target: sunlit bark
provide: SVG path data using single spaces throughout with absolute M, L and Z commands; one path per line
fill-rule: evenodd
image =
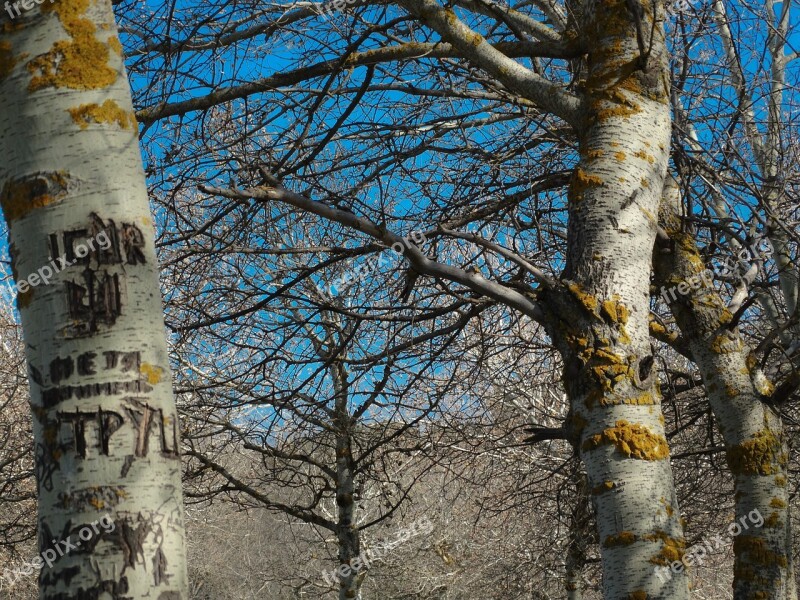
M 40 574 L 40 597 L 45 600 L 84 598 L 153 598 L 177 600 L 187 598 L 178 422 L 172 392 L 151 220 L 128 84 L 109 1 L 61 0 L 40 5 L 6 26 L 0 38 L 0 148 L 4 157 L 0 170 L 2 208 L 8 227 L 29 371 L 39 505 L 39 546 L 46 563 Z

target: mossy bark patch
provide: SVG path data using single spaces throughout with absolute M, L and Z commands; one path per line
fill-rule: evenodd
M 54 12 L 71 39 L 56 42 L 50 51 L 31 60 L 27 67 L 32 76 L 29 86 L 31 92 L 50 87 L 62 87 L 79 90 L 103 89 L 114 83 L 119 75 L 117 71 L 109 66 L 110 50 L 109 45 L 96 38 L 97 28 L 92 21 L 84 16 L 90 4 L 90 0 L 60 0 L 56 3 L 42 5 L 42 13 Z
M 60 201 L 68 194 L 69 175 L 62 171 L 48 173 L 38 173 L 28 176 L 8 180 L 0 192 L 0 202 L 6 221 L 10 223 L 29 214 L 33 211 Z
M 665 459 L 669 456 L 668 443 L 664 437 L 656 434 L 643 425 L 630 423 L 624 420 L 620 420 L 615 423 L 615 427 L 605 429 L 602 433 L 591 436 L 585 440 L 582 447 L 583 451 L 589 451 L 605 445 L 613 445 L 617 451 L 627 457 L 653 461 Z

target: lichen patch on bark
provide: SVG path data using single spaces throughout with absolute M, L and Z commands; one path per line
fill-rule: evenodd
M 0 192 L 0 203 L 7 222 L 10 223 L 29 214 L 36 209 L 45 207 L 60 201 L 68 195 L 69 175 L 63 171 L 47 173 L 38 173 L 8 180 Z
M 672 537 L 666 532 L 658 529 L 655 533 L 646 535 L 641 539 L 654 542 L 660 541 L 662 544 L 662 548 L 657 554 L 649 559 L 652 564 L 663 566 L 669 565 L 676 561 L 679 561 L 684 556 L 686 547 L 686 542 L 684 538 L 676 538 Z
M 767 429 L 762 429 L 753 438 L 730 448 L 727 453 L 728 464 L 733 474 L 756 475 L 754 474 L 769 475 L 782 472 L 782 466 L 787 461 L 780 439 Z
M 625 420 L 620 420 L 615 423 L 615 427 L 605 429 L 602 433 L 591 436 L 585 440 L 582 447 L 583 451 L 589 451 L 605 445 L 612 445 L 619 452 L 630 458 L 653 461 L 667 458 L 669 453 L 667 440 L 662 436 L 655 434 L 649 429 L 643 425 L 630 423 Z
M 28 90 L 32 92 L 49 87 L 63 87 L 79 90 L 101 89 L 109 86 L 115 82 L 120 73 L 108 65 L 110 54 L 110 46 L 96 38 L 97 27 L 92 21 L 84 16 L 90 5 L 90 0 L 60 0 L 56 3 L 42 4 L 42 13 L 55 13 L 71 39 L 56 42 L 50 51 L 34 58 L 28 63 L 27 67 L 32 76 Z
M 113 52 L 120 56 L 122 55 L 122 45 L 118 37 L 115 35 L 108 38 L 107 42 L 109 46 Z
M 152 365 L 148 363 L 142 363 L 140 367 L 140 371 L 150 385 L 155 385 L 161 382 L 164 374 L 164 369 L 158 366 Z
M 787 557 L 781 553 L 769 549 L 765 540 L 759 537 L 744 535 L 738 535 L 734 540 L 734 554 L 738 557 L 746 553 L 751 564 L 772 567 L 777 565 L 783 568 L 788 564 Z
M 116 125 L 123 130 L 128 129 L 132 130 L 136 128 L 136 120 L 133 112 L 125 110 L 117 104 L 115 100 L 108 99 L 102 105 L 94 104 L 83 104 L 77 107 L 68 109 L 73 121 L 80 126 L 81 129 L 86 129 L 92 124 Z

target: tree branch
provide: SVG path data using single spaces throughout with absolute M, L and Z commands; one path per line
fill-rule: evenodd
M 420 274 L 444 279 L 460 284 L 477 293 L 491 298 L 519 311 L 537 322 L 542 322 L 545 314 L 534 301 L 521 293 L 485 278 L 479 274 L 473 273 L 429 259 L 414 244 L 405 244 L 402 237 L 364 218 L 347 211 L 340 210 L 288 190 L 277 182 L 267 187 L 251 188 L 244 190 L 218 188 L 210 186 L 198 186 L 202 192 L 238 200 L 251 198 L 261 201 L 279 201 L 361 232 L 389 246 L 398 243 L 403 244 L 406 248 L 404 255 L 414 269 Z

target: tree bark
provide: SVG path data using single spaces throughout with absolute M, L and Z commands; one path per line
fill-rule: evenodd
M 775 388 L 759 369 L 756 358 L 733 323 L 733 316 L 714 287 L 700 255 L 693 235 L 684 229 L 680 217 L 680 198 L 678 186 L 672 179 L 665 184 L 660 220 L 670 239 L 657 247 L 654 263 L 657 285 L 661 288 L 703 378 L 708 399 L 725 444 L 727 461 L 734 479 L 736 519 L 729 532 L 734 538 L 734 599 L 767 598 L 777 600 L 794 600 L 791 539 L 787 486 L 788 447 L 780 417 L 767 403 Z
M 355 481 L 354 462 L 352 452 L 352 434 L 353 420 L 348 410 L 348 378 L 343 364 L 338 361 L 330 368 L 336 394 L 334 409 L 334 427 L 336 439 L 336 502 L 338 511 L 337 522 L 338 557 L 341 568 L 340 575 L 339 600 L 351 600 L 359 598 L 360 588 L 365 575 L 366 566 L 361 564 L 359 531 L 355 521 Z
M 590 533 L 589 491 L 586 476 L 581 472 L 576 470 L 572 477 L 575 482 L 575 503 L 572 513 L 570 523 L 569 541 L 566 560 L 566 576 L 565 587 L 567 594 L 567 600 L 583 600 L 583 572 L 586 562 Z
M 688 598 L 688 580 L 684 572 L 667 579 L 655 577 L 654 569 L 680 559 L 685 545 L 676 501 L 648 327 L 650 271 L 661 189 L 667 166 L 670 139 L 669 78 L 663 28 L 656 24 L 663 21 L 663 3 L 605 0 L 584 15 L 578 27 L 589 42 L 588 77 L 581 83 L 587 103 L 582 127 L 578 129 L 580 160 L 570 183 L 568 247 L 564 277 L 568 291 L 553 288 L 540 294 L 549 316 L 545 323 L 564 360 L 564 379 L 571 402 L 570 430 L 584 460 L 597 517 L 604 577 L 603 592 L 606 600 Z
M 38 5 L 4 26 L 0 39 L 0 141 L 4 158 L 0 167 L 2 209 L 10 231 L 10 246 L 29 369 L 39 505 L 39 545 L 46 563 L 40 574 L 40 598 L 50 600 L 81 598 L 153 598 L 175 600 L 188 598 L 179 445 L 180 434 L 173 395 L 159 288 L 154 238 L 128 82 L 109 1 L 60 0 Z

